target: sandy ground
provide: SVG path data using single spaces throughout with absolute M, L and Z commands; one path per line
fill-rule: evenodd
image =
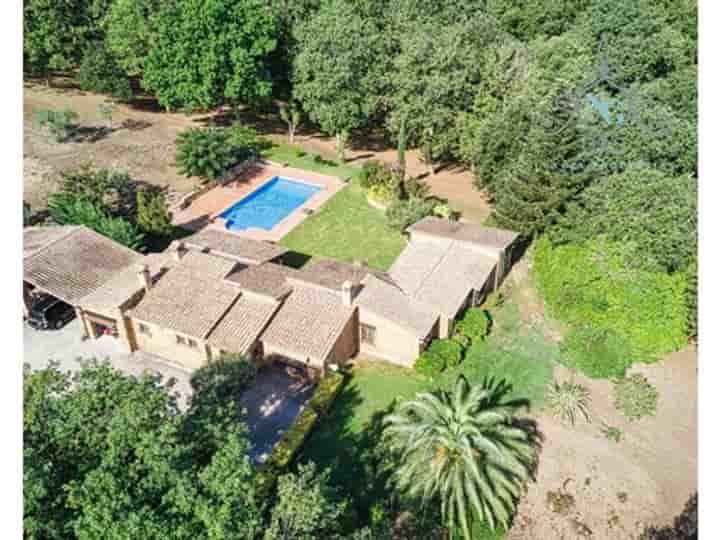
M 546 412 L 535 418 L 544 438 L 535 482 L 529 484 L 527 493 L 520 502 L 515 522 L 507 538 L 511 540 L 551 539 L 564 540 L 587 538 L 615 540 L 636 539 L 648 525 L 666 526 L 681 512 L 687 501 L 697 490 L 697 455 L 698 449 L 697 412 L 697 350 L 689 346 L 652 365 L 635 364 L 628 373 L 642 373 L 655 386 L 659 395 L 656 415 L 633 422 L 628 421 L 616 411 L 613 402 L 613 386 L 611 381 L 590 379 L 580 374 L 573 375 L 576 380 L 590 391 L 591 423 L 580 419 L 574 428 L 563 425 Z M 542 304 L 527 278 L 527 263 L 523 261 L 514 268 L 509 281 L 520 304 L 521 318 L 530 325 L 540 319 L 547 338 L 556 341 L 562 339 L 563 327 L 544 317 Z M 547 495 L 552 492 L 570 495 L 573 501 L 566 512 L 555 512 L 550 506 Z M 620 428 L 623 434 L 619 443 L 607 439 L 601 431 L 603 424 Z M 555 380 L 562 381 L 572 378 L 570 371 L 559 365 L 555 369 Z
M 138 99 L 129 106 L 119 104 L 113 119 L 113 129 L 109 134 L 98 131 L 106 124 L 98 116 L 96 107 L 106 99 L 102 96 L 80 91 L 65 80 L 58 79 L 52 88 L 32 83 L 24 83 L 24 197 L 36 210 L 44 207 L 48 197 L 57 187 L 55 178 L 58 172 L 87 163 L 100 167 L 116 167 L 128 171 L 134 179 L 160 186 L 170 186 L 173 190 L 183 193 L 189 191 L 197 182 L 177 174 L 174 162 L 174 141 L 178 133 L 192 126 L 201 126 L 213 122 L 224 123 L 230 121 L 226 112 L 220 111 L 216 114 L 187 116 L 179 113 L 165 113 L 149 100 Z M 452 207 L 462 212 L 464 218 L 480 222 L 490 214 L 491 208 L 482 194 L 473 187 L 470 171 L 446 166 L 433 175 L 425 177 L 434 194 L 448 199 Z M 71 106 L 79 115 L 79 122 L 85 129 L 85 140 L 58 144 L 50 141 L 34 124 L 34 111 L 41 109 L 60 109 Z M 349 161 L 357 163 L 370 159 L 377 159 L 389 163 L 396 159 L 396 152 L 386 144 L 358 137 L 349 144 L 347 155 Z M 302 125 L 295 141 L 307 151 L 319 153 L 328 158 L 335 158 L 334 140 Z M 287 142 L 285 127 L 274 115 L 245 114 L 242 119 L 256 126 L 259 133 L 277 142 Z M 407 155 L 407 172 L 413 176 L 427 175 L 428 169 L 421 161 L 417 152 L 409 151 Z M 123 121 L 135 124 L 123 127 Z

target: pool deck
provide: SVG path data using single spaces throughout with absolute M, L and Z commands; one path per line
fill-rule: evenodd
M 187 208 L 175 212 L 173 216 L 173 224 L 189 230 L 197 231 L 206 227 L 216 228 L 227 232 L 254 239 L 276 242 L 297 226 L 309 215 L 345 186 L 344 182 L 338 178 L 268 162 L 259 162 L 246 169 L 234 179 L 214 188 L 195 199 Z M 224 225 L 224 219 L 218 216 L 223 211 L 276 176 L 278 176 L 323 186 L 323 188 L 268 231 L 260 228 L 252 228 L 241 230 L 227 230 Z

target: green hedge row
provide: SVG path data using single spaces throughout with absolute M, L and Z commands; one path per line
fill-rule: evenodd
M 284 473 L 286 469 L 292 462 L 310 435 L 320 417 L 329 411 L 334 401 L 342 389 L 345 378 L 341 373 L 331 372 L 322 378 L 316 387 L 312 397 L 273 449 L 269 457 L 258 470 L 257 488 L 262 498 L 270 495 L 279 475 Z

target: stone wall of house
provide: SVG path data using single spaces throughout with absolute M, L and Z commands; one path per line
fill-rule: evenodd
M 394 323 L 363 308 L 360 314 L 360 323 L 375 327 L 375 343 L 371 344 L 360 340 L 360 351 L 368 355 L 386 360 L 405 367 L 413 367 L 415 362 L 421 351 L 422 344 L 414 333 Z M 433 333 L 437 334 L 437 325 Z
M 131 319 L 132 330 L 138 350 L 159 356 L 172 363 L 180 365 L 182 368 L 192 370 L 200 368 L 208 363 L 209 355 L 206 345 L 202 340 L 189 336 L 182 336 L 193 340 L 198 344 L 195 349 L 177 342 L 178 333 L 149 323 L 142 323 L 136 319 Z M 140 324 L 144 324 L 150 331 L 150 335 L 140 330 Z
M 358 310 L 356 309 L 351 317 L 347 322 L 333 349 L 327 359 L 326 364 L 336 364 L 341 365 L 357 353 L 359 348 L 359 341 Z

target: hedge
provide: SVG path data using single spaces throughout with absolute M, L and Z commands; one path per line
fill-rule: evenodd
M 312 397 L 273 449 L 271 453 L 258 471 L 257 486 L 258 491 L 262 497 L 268 496 L 274 487 L 278 478 L 292 462 L 313 430 L 320 416 L 327 413 L 342 389 L 345 378 L 340 372 L 330 372 L 323 377 L 316 387 Z

